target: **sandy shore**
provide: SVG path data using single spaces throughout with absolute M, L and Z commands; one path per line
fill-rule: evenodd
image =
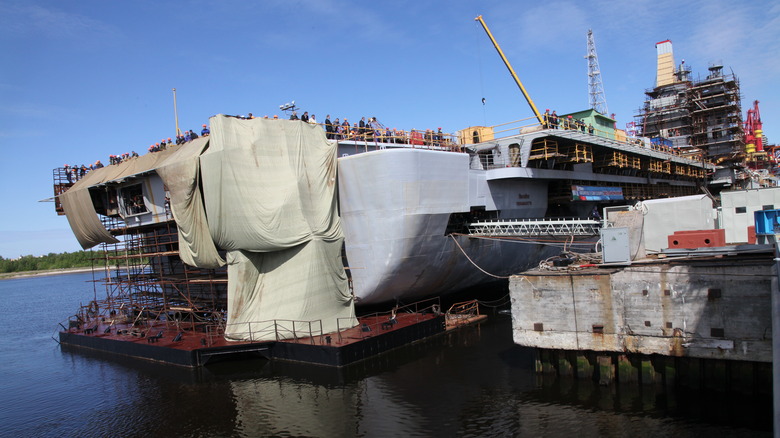
M 44 276 L 66 274 L 84 273 L 91 272 L 93 268 L 87 267 L 83 268 L 72 268 L 48 270 L 15 272 L 9 273 L 0 273 L 0 280 L 7 279 Z

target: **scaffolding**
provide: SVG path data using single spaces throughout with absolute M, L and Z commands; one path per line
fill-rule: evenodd
M 706 79 L 689 80 L 689 72 L 681 66 L 677 73 L 677 81 L 645 91 L 647 98 L 643 106 L 635 116 L 642 135 L 688 155 L 701 155 L 710 162 L 739 162 L 744 156 L 744 147 L 739 83 L 734 74 L 724 75 L 720 65 L 711 65 Z
M 722 75 L 722 65 L 710 66 L 710 73 L 705 80 L 692 84 L 688 91 L 691 110 L 692 135 L 691 140 L 692 146 L 706 150 L 709 158 L 733 155 L 744 151 L 743 134 L 743 129 L 739 83 L 733 75 Z
M 168 329 L 175 329 L 180 332 L 195 331 L 207 333 L 224 331 L 227 305 L 227 268 L 213 269 L 199 269 L 183 263 L 178 253 L 178 233 L 174 220 L 140 227 L 127 227 L 120 221 L 110 221 L 106 223 L 112 234 L 117 237 L 118 243 L 102 244 L 94 265 L 102 265 L 103 274 L 94 281 L 104 284 L 105 298 L 95 300 L 82 307 L 75 317 L 77 322 L 82 323 L 98 319 L 113 325 L 131 325 L 137 336 L 148 337 L 163 325 Z

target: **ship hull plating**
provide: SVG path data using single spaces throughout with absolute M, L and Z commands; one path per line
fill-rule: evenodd
M 560 252 L 560 247 L 536 243 L 476 238 L 447 232 L 451 214 L 469 212 L 473 207 L 492 209 L 508 206 L 509 199 L 536 199 L 536 203 L 513 203 L 512 214 L 541 217 L 546 209 L 546 186 L 538 181 L 518 179 L 489 187 L 483 173 L 470 171 L 468 154 L 413 149 L 387 149 L 343 157 L 339 161 L 339 182 L 340 212 L 345 238 L 345 248 L 354 291 L 359 303 L 366 304 L 445 293 L 490 281 L 536 266 L 539 261 Z

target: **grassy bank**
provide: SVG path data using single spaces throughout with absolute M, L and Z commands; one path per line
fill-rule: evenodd
M 0 273 L 0 280 L 17 278 L 41 276 L 67 274 L 91 272 L 92 268 L 88 267 L 75 267 L 73 268 L 66 268 L 43 270 L 39 270 L 15 272 Z

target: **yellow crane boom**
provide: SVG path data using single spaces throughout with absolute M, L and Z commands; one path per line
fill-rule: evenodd
M 479 21 L 499 54 L 522 93 L 538 120 L 540 124 L 544 125 L 544 121 L 542 116 L 539 112 L 513 68 L 487 26 L 481 15 L 475 18 L 475 21 Z

